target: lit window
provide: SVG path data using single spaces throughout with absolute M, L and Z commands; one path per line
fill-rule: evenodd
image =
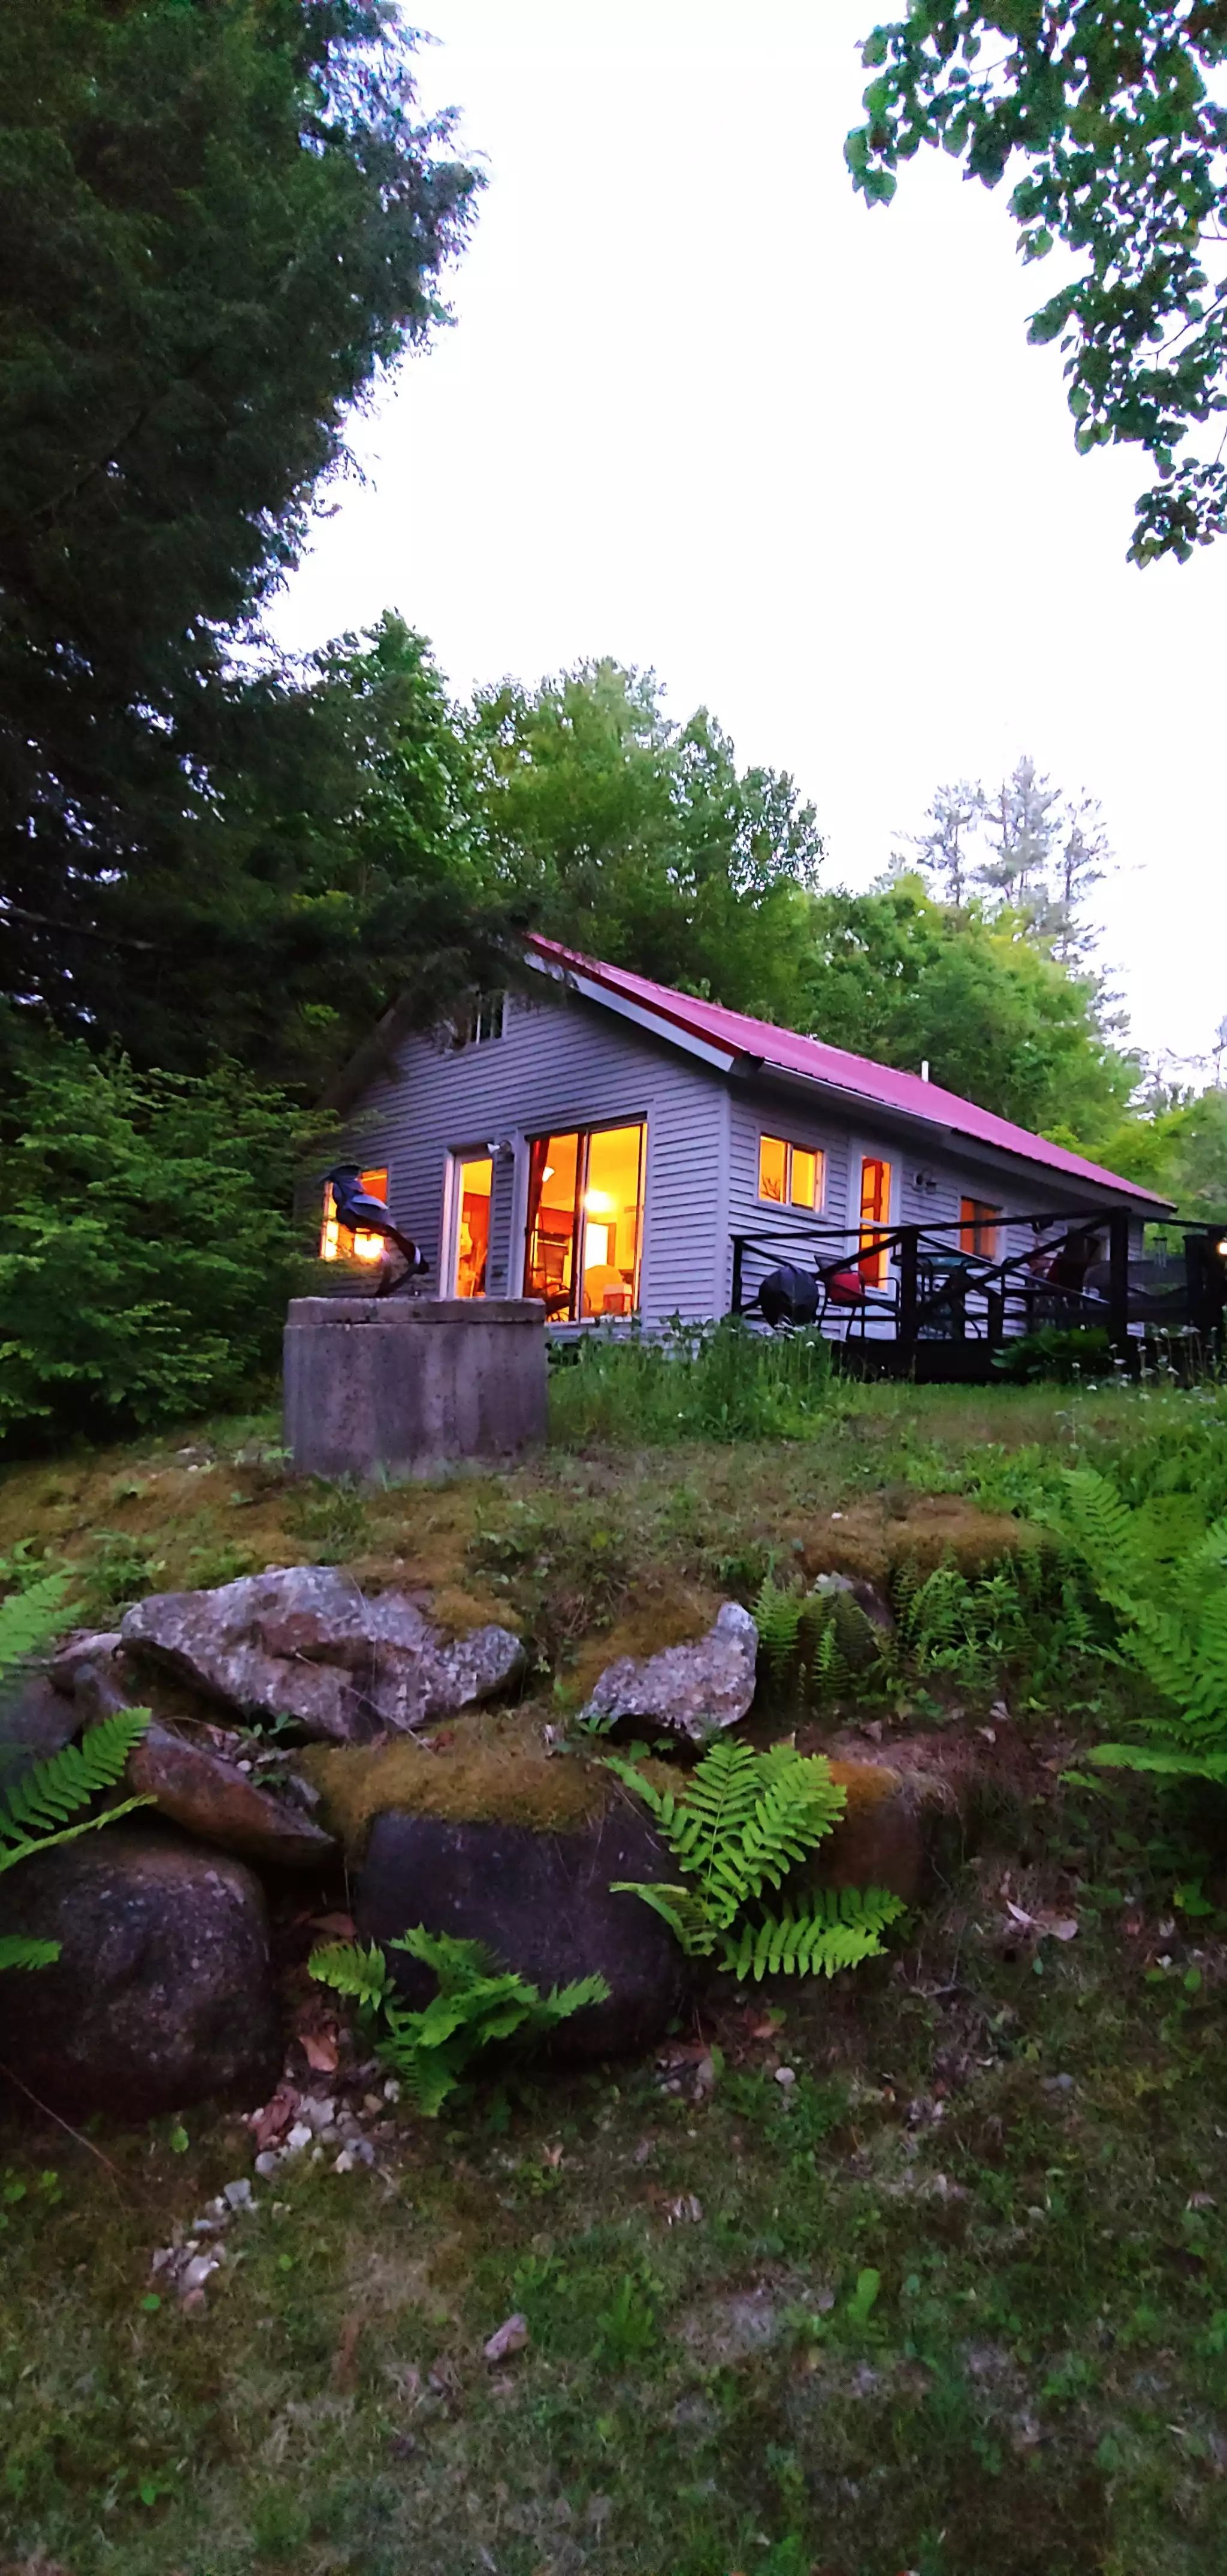
M 990 1260 L 998 1258 L 1001 1207 L 963 1196 L 960 1203 L 960 1244 L 963 1251 Z
M 758 1196 L 760 1200 L 783 1205 L 787 1192 L 788 1146 L 783 1140 L 763 1134 L 760 1139 Z
M 889 1162 L 878 1158 L 862 1158 L 861 1171 L 860 1215 L 861 1222 L 860 1241 L 863 1257 L 858 1260 L 857 1267 L 866 1285 L 882 1288 L 886 1283 L 889 1255 L 886 1245 L 878 1249 L 880 1232 L 889 1225 L 892 1171 Z
M 760 1138 L 758 1196 L 760 1201 L 814 1210 L 823 1202 L 824 1157 L 821 1151 L 763 1134 Z
M 550 1320 L 571 1321 L 631 1314 L 638 1307 L 646 1128 L 639 1122 L 623 1126 L 559 1134 L 531 1139 L 524 1294 L 542 1299 Z
M 486 1295 L 493 1170 L 492 1159 L 487 1157 L 464 1161 L 459 1164 L 458 1185 L 455 1295 L 462 1298 L 477 1298 Z
M 361 1231 L 354 1232 L 342 1226 L 337 1219 L 332 1184 L 325 1186 L 323 1222 L 318 1256 L 325 1261 L 354 1259 L 369 1262 L 381 1260 L 386 1248 L 382 1236 Z M 388 1187 L 387 1167 L 360 1173 L 360 1187 L 363 1192 L 386 1203 Z
M 789 1198 L 793 1206 L 814 1210 L 818 1202 L 818 1180 L 820 1157 L 816 1151 L 794 1145 L 790 1150 L 790 1175 Z

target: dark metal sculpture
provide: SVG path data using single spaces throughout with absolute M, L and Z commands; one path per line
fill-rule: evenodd
M 383 1296 L 427 1271 L 427 1257 L 414 1240 L 401 1232 L 393 1222 L 387 1205 L 362 1189 L 360 1167 L 347 1165 L 336 1167 L 326 1176 L 332 1188 L 335 1215 L 339 1226 L 353 1233 L 360 1232 L 377 1235 L 400 1252 L 408 1265 L 407 1270 L 395 1278 L 386 1272 L 374 1293 Z
M 759 1308 L 769 1326 L 774 1330 L 782 1324 L 805 1327 L 811 1325 L 817 1320 L 822 1299 L 822 1282 L 818 1277 L 801 1271 L 792 1264 L 782 1262 L 762 1280 L 757 1295 Z

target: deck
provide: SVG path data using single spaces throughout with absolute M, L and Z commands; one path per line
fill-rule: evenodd
M 1227 1223 L 1164 1229 L 1169 1248 L 1143 1254 L 1131 1241 L 1138 1219 L 1118 1206 L 1101 1203 L 1050 1214 L 997 1217 L 992 1224 L 908 1224 L 878 1229 L 794 1222 L 732 1237 L 732 1312 L 767 1327 L 814 1326 L 840 1345 L 851 1367 L 870 1373 L 939 1381 L 987 1381 L 1007 1344 L 1045 1329 L 1094 1331 L 1103 1336 L 1105 1364 L 1137 1370 L 1148 1356 L 1167 1356 L 1182 1374 L 1222 1354 L 1227 1293 Z

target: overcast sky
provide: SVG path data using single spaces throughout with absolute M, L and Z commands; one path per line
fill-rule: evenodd
M 1024 749 L 1060 784 L 1099 796 L 1123 871 L 1102 894 L 1105 961 L 1119 968 L 1139 1044 L 1184 1055 L 1207 1049 L 1227 1005 L 1227 799 L 1219 780 L 1227 544 L 1139 573 L 1124 560 L 1145 463 L 1136 450 L 1076 458 L 1056 353 L 1026 346 L 1025 317 L 1058 280 L 1018 264 L 1007 206 L 932 153 L 905 170 L 894 207 L 870 211 L 852 194 L 840 150 L 864 85 L 855 42 L 875 20 L 870 0 L 419 0 L 436 43 L 420 58 L 423 101 L 460 107 L 462 140 L 489 172 L 474 241 L 452 281 L 457 326 L 408 363 L 352 441 L 362 468 L 278 607 L 281 641 L 302 650 L 393 605 L 430 637 L 456 690 L 511 672 L 529 680 L 595 653 L 656 667 L 676 718 L 706 702 L 733 735 L 740 756 L 792 770 L 827 835 L 829 881 L 866 885 L 920 817 L 936 783 L 968 773 L 995 780 Z

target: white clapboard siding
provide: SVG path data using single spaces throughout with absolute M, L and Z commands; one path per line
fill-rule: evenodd
M 369 1088 L 347 1126 L 353 1153 L 365 1166 L 388 1166 L 390 1206 L 398 1224 L 422 1245 L 438 1283 L 449 1157 L 509 1142 L 512 1152 L 496 1163 L 488 1281 L 490 1294 L 522 1293 L 528 1137 L 545 1132 L 646 1121 L 648 1133 L 641 1311 L 653 1322 L 677 1310 L 689 1318 L 717 1313 L 728 1223 L 721 1188 L 725 1103 L 722 1082 L 710 1068 L 577 995 L 563 992 L 541 999 L 510 996 L 502 1038 L 456 1049 L 416 1036 L 399 1043 L 394 1067 Z

